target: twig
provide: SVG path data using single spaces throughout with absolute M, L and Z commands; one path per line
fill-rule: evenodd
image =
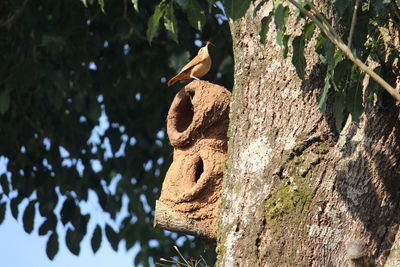
M 190 266 L 188 262 L 187 261 L 180 252 L 178 248 L 176 247 L 178 246 L 173 246 L 176 251 L 177 251 L 180 256 L 184 261 L 187 265 L 188 266 Z
M 325 18 L 316 8 L 312 2 L 308 0 L 305 0 L 305 2 L 309 5 L 311 9 L 315 14 L 317 18 L 319 18 L 322 23 L 322 24 L 326 25 L 327 28 L 332 34 L 335 38 L 340 39 L 340 37 L 332 27 L 331 25 Z
M 352 39 L 354 32 L 357 17 L 357 13 L 359 5 L 359 0 L 356 0 L 356 2 L 355 4 L 352 18 L 350 31 L 348 39 L 348 47 L 351 48 L 352 43 Z
M 313 14 L 308 11 L 294 0 L 287 0 L 290 2 L 294 5 L 309 18 L 323 31 L 332 42 L 335 42 L 332 40 L 337 40 L 341 42 L 341 39 L 336 38 L 335 34 L 332 31 L 328 26 L 328 28 L 324 27 L 322 22 L 316 18 Z
M 400 94 L 391 86 L 370 68 L 366 65 L 359 59 L 353 53 L 347 45 L 343 42 L 341 38 L 337 38 L 336 32 L 326 28 L 317 18 L 298 3 L 294 0 L 287 0 L 295 6 L 304 14 L 316 24 L 324 33 L 339 49 L 343 51 L 346 56 L 357 65 L 360 69 L 366 73 L 373 79 L 381 86 L 398 101 L 400 101 Z

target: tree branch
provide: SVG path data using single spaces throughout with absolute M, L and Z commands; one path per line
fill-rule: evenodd
M 363 71 L 369 75 L 373 79 L 398 101 L 400 102 L 400 95 L 397 91 L 370 68 L 354 55 L 350 48 L 346 45 L 330 25 L 326 25 L 329 27 L 324 27 L 323 23 L 307 10 L 297 2 L 294 0 L 287 0 L 295 6 L 305 15 L 315 23 L 321 30 L 339 49 L 343 51 L 346 56 Z M 314 11 L 317 15 L 319 12 Z M 311 8 L 313 9 L 311 4 Z
M 356 0 L 356 2 L 354 8 L 352 19 L 350 31 L 348 39 L 348 47 L 351 48 L 352 43 L 352 39 L 354 32 L 355 25 L 356 23 L 358 7 L 359 7 L 359 0 Z
M 332 27 L 331 25 L 325 18 L 316 8 L 312 2 L 308 0 L 305 0 L 308 6 L 309 5 L 311 9 L 315 14 L 317 18 L 319 18 L 322 23 L 332 34 L 335 38 L 340 39 L 340 37 Z

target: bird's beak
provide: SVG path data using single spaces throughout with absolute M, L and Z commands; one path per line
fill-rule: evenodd
M 204 41 L 206 42 L 203 42 L 206 46 L 211 45 L 213 45 L 215 48 L 215 45 L 209 41 Z

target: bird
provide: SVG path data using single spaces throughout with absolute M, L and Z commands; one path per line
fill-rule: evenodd
M 168 87 L 172 85 L 178 81 L 183 81 L 191 79 L 201 80 L 199 78 L 203 76 L 210 70 L 212 61 L 210 55 L 208 51 L 208 47 L 210 44 L 213 45 L 210 41 L 206 41 L 204 46 L 200 48 L 197 55 L 179 71 L 179 73 L 170 79 L 167 83 Z

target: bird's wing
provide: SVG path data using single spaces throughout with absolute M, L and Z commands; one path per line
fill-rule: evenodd
M 180 70 L 178 74 L 183 72 L 198 64 L 204 60 L 204 56 L 202 55 L 198 55 L 196 56 Z

